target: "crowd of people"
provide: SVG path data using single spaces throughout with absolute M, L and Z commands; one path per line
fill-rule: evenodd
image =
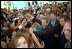
M 15 9 L 9 10 L 11 9 L 1 8 L 1 48 L 71 48 L 71 3 L 69 2 L 62 2 L 64 3 L 60 3 L 53 5 L 48 5 L 48 3 L 45 4 L 41 7 L 36 8 L 38 9 L 29 9 L 25 10 L 21 9 L 19 10 Z

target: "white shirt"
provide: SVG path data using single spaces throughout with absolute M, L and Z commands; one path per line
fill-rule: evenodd
M 18 25 L 20 26 L 17 28 L 22 29 L 22 25 Z

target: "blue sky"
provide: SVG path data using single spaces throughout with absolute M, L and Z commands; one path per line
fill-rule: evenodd
M 14 5 L 14 8 L 19 9 L 23 9 L 21 8 L 25 9 L 26 8 L 27 10 L 28 6 L 28 1 L 12 1 L 13 3 L 11 7 L 12 10 Z M 47 1 L 37 1 L 39 6 L 42 4 L 40 3 L 45 4 L 46 3 L 51 4 L 53 2 Z M 1 8 L 5 7 L 4 6 L 3 3 L 5 2 L 3 1 L 1 1 Z M 63 2 L 61 1 L 56 1 L 59 2 Z M 65 1 L 64 0 L 64 2 L 65 2 Z
M 27 2 L 23 1 L 13 1 L 14 5 L 14 8 L 20 9 L 25 7 L 29 7 L 28 6 Z
M 14 5 L 14 8 L 19 9 L 23 9 L 21 8 L 25 9 L 23 8 L 28 8 L 28 4 L 27 1 L 12 1 L 14 2 L 10 2 L 14 4 L 11 4 L 11 9 L 12 9 Z M 4 8 L 4 3 L 5 2 L 1 1 L 1 8 Z

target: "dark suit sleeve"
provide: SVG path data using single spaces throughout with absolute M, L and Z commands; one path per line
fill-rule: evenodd
M 4 15 L 3 17 L 2 13 L 0 18 L 1 20 L 5 20 Z
M 59 22 L 60 21 L 56 21 L 56 25 L 54 29 L 55 31 L 54 32 L 59 35 L 60 35 L 61 30 L 61 26 Z
M 39 37 L 40 36 L 47 35 L 45 34 L 50 34 L 54 31 L 53 30 L 51 27 L 47 27 L 43 30 L 38 31 L 34 31 L 34 34 Z

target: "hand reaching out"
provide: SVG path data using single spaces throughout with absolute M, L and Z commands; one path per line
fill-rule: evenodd
M 33 32 L 33 29 L 31 28 L 30 27 L 29 31 L 32 36 L 32 38 L 36 43 L 38 46 L 38 48 L 44 48 L 44 42 L 43 41 L 40 43 L 37 38 Z
M 44 48 L 45 45 L 43 41 L 41 43 L 41 48 Z
M 33 30 L 30 26 L 29 32 L 32 33 L 33 33 Z

